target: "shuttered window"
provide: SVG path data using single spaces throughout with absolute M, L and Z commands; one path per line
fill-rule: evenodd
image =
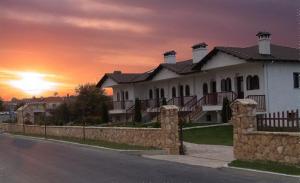
M 294 88 L 300 88 L 300 73 L 293 73 L 294 79 Z
M 176 96 L 176 88 L 174 87 L 172 87 L 172 98 L 175 98 Z
M 186 85 L 185 88 L 185 96 L 190 96 L 190 89 L 189 85 Z
M 165 97 L 164 90 L 162 87 L 160 91 L 161 98 L 164 98 Z
M 252 76 L 248 75 L 250 76 L 247 76 L 246 80 L 247 84 L 246 82 L 247 86 L 247 90 L 255 90 L 259 89 L 260 86 L 259 81 L 259 77 L 256 75 Z

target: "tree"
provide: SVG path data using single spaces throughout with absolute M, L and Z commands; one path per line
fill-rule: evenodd
M 90 84 L 84 84 L 86 85 L 81 85 L 75 90 L 78 95 L 77 98 L 76 102 L 85 116 L 92 115 L 99 115 L 100 113 L 100 109 L 102 105 L 102 102 L 105 101 L 106 97 L 101 89 L 97 88 L 96 85 Z
M 54 110 L 52 113 L 53 117 L 52 120 L 54 120 L 53 122 L 57 125 L 63 125 L 69 122 L 70 120 L 70 113 L 69 106 L 65 102 L 59 106 L 55 109 Z
M 4 111 L 5 106 L 4 108 L 4 102 L 2 98 L 0 96 L 0 111 Z
M 134 122 L 141 122 L 142 120 L 141 107 L 141 103 L 139 99 L 137 99 L 139 98 L 135 99 L 135 103 L 134 116 Z
M 52 124 L 59 125 L 63 125 L 70 122 L 74 124 L 82 124 L 84 121 L 88 124 L 99 124 L 103 122 L 109 122 L 108 109 L 111 106 L 108 106 L 107 101 L 111 100 L 111 98 L 107 97 L 101 89 L 97 88 L 95 84 L 86 84 L 79 86 L 75 89 L 77 96 L 67 97 L 64 103 L 56 108 L 55 110 L 51 111 L 52 115 L 49 120 Z
M 227 123 L 231 118 L 232 115 L 232 111 L 230 107 L 230 103 L 227 97 L 223 99 L 222 114 L 222 121 L 223 123 Z
M 58 92 L 54 92 L 53 96 L 54 95 L 56 98 L 58 96 Z
M 81 119 L 81 122 L 86 119 L 88 118 L 89 120 L 94 119 L 92 123 L 98 123 L 102 120 L 98 120 L 100 119 L 102 114 L 101 114 L 103 103 L 108 101 L 109 99 L 100 88 L 97 88 L 95 84 L 84 84 L 86 85 L 81 85 L 75 90 L 78 96 L 76 98 L 75 102 L 72 107 L 73 109 L 73 115 L 74 113 L 76 119 L 79 120 Z M 90 121 L 85 121 L 88 122 Z
M 109 117 L 108 108 L 105 102 L 103 102 L 101 110 L 102 122 L 105 123 L 109 122 Z

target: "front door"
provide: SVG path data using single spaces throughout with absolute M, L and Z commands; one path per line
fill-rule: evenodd
M 121 109 L 125 109 L 125 93 L 123 90 L 121 93 Z
M 216 93 L 217 92 L 216 85 L 216 81 L 212 81 L 211 84 L 211 93 Z
M 159 107 L 160 105 L 159 93 L 159 89 L 157 87 L 155 90 L 155 95 L 156 107 Z
M 217 105 L 217 86 L 216 81 L 211 81 L 211 93 L 209 95 L 208 104 L 213 105 Z
M 243 99 L 244 97 L 244 86 L 243 88 L 244 84 L 243 78 L 244 77 L 240 76 L 236 78 L 237 86 L 237 95 L 239 96 L 236 96 L 240 99 Z
M 179 98 L 180 96 L 179 101 L 179 105 L 182 106 L 184 105 L 184 89 L 183 85 L 180 85 L 179 90 Z

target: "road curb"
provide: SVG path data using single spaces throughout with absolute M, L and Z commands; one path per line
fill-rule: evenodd
M 134 155 L 149 155 L 164 154 L 165 152 L 166 151 L 160 150 L 130 150 L 116 149 L 99 146 L 84 144 L 79 143 L 75 142 L 66 141 L 53 139 L 49 138 L 35 137 L 32 136 L 18 135 L 7 133 L 3 133 L 6 135 L 15 136 L 30 139 L 42 141 L 55 142 L 65 144 L 75 145 L 90 148 L 94 148 L 98 149 L 115 151 L 129 154 Z
M 300 180 L 300 176 L 292 175 L 281 173 L 272 172 L 268 171 L 260 170 L 245 168 L 235 167 L 230 166 L 227 164 L 225 164 L 224 167 L 226 168 L 240 170 L 249 171 L 259 173 L 263 173 L 267 174 L 276 175 L 284 176 L 294 178 L 299 178 Z

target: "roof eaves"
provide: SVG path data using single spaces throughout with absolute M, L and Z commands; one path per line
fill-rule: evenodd
M 201 70 L 201 69 L 208 61 L 209 60 L 213 57 L 219 52 L 222 52 L 230 55 L 240 59 L 247 60 L 252 58 L 247 55 L 243 56 L 242 56 L 243 54 L 239 52 L 235 53 L 236 51 L 225 49 L 227 48 L 221 47 L 216 47 L 206 55 L 198 64 L 194 66 L 192 70 Z
M 274 62 L 272 61 L 281 62 L 300 62 L 300 59 L 296 60 L 298 59 L 294 60 L 296 59 L 282 59 L 278 58 L 280 59 L 276 58 L 266 58 L 262 59 L 256 58 L 250 58 L 246 60 L 249 61 L 267 61 Z
M 120 82 L 117 81 L 112 77 L 111 76 L 109 73 L 105 73 L 105 74 L 101 79 L 96 85 L 96 87 L 101 88 L 101 87 L 105 81 L 105 80 L 109 78 L 113 80 L 114 81 L 119 84 Z

